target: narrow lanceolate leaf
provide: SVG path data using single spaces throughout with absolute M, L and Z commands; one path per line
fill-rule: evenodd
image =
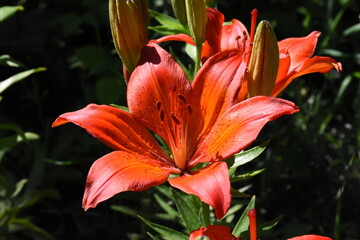
M 235 182 L 247 180 L 261 173 L 266 169 L 264 168 L 259 170 L 258 170 L 244 173 L 233 177 L 231 177 L 231 182 Z
M 1 55 L 0 58 L 0 65 L 2 65 L 12 67 L 21 67 L 25 68 L 26 66 L 24 64 L 17 60 L 10 57 L 12 56 L 8 55 L 4 54 L 6 55 Z
M 133 217 L 136 217 L 138 213 L 133 209 L 125 206 L 119 205 L 111 205 L 110 208 L 115 211 L 120 212 Z
M 183 26 L 177 19 L 153 10 L 149 10 L 150 14 L 162 25 L 154 26 L 155 27 L 150 26 L 148 27 L 149 29 L 161 34 L 164 35 L 167 33 L 173 34 L 184 33 L 188 34 L 188 30 L 186 30 Z
M 249 162 L 253 160 L 261 154 L 266 148 L 270 141 L 271 140 L 267 140 L 259 145 L 259 146 L 254 147 L 246 151 L 241 152 L 237 154 L 235 154 L 235 160 L 233 166 L 229 169 L 236 168 Z
M 17 12 L 19 11 L 23 11 L 24 9 L 24 7 L 22 6 L 4 6 L 0 8 L 0 22 L 2 22 L 7 19 L 13 15 Z
M 174 190 L 172 190 L 172 194 L 173 194 L 176 205 L 188 231 L 190 232 L 199 228 L 203 225 L 201 222 L 197 209 L 195 209 L 191 206 L 183 195 Z
M 245 198 L 250 198 L 251 196 L 251 195 L 244 193 L 233 188 L 231 188 L 231 193 L 232 197 Z
M 148 232 L 147 233 L 151 238 L 153 240 L 160 240 L 160 239 Z
M 281 215 L 267 222 L 260 224 L 259 225 L 259 230 L 261 230 L 257 233 L 260 235 L 261 235 L 261 233 L 271 229 L 277 225 L 281 220 L 283 217 L 283 215 Z
M 176 217 L 178 216 L 178 212 L 167 202 L 159 195 L 158 194 L 154 194 L 155 199 L 160 206 L 161 206 L 163 210 L 167 212 L 171 217 Z
M 37 72 L 44 71 L 47 69 L 43 67 L 41 67 L 39 68 L 33 69 L 18 73 L 19 74 L 14 75 L 11 77 L 5 80 L 0 82 L 0 94 L 13 84 L 28 77 L 29 76 Z
M 140 216 L 138 216 L 145 224 L 155 231 L 161 235 L 163 239 L 168 240 L 187 240 L 188 238 L 188 236 L 182 233 L 164 226 L 157 224 L 151 222 L 147 220 Z
M 236 236 L 240 236 L 240 234 L 248 230 L 249 223 L 248 216 L 248 211 L 251 209 L 255 208 L 255 196 L 253 196 L 250 201 L 243 213 L 236 224 L 232 232 L 232 234 Z

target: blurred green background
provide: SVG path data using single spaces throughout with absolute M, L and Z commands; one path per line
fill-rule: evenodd
M 135 215 L 140 215 L 159 223 L 165 221 L 153 213 L 162 211 L 153 197 L 154 189 L 139 193 L 123 193 L 85 212 L 80 207 L 87 173 L 93 161 L 111 151 L 79 128 L 70 124 L 52 130 L 51 123 L 62 113 L 79 109 L 90 103 L 126 105 L 126 87 L 121 75 L 121 62 L 114 50 L 109 25 L 107 0 L 47 0 L 27 1 L 1 0 L 0 7 L 22 5 L 25 9 L 0 22 L 0 82 L 20 72 L 45 67 L 47 71 L 39 71 L 0 92 L 0 239 L 147 239 L 145 232 L 149 231 Z M 245 166 L 247 170 L 265 168 L 264 172 L 250 181 L 237 186 L 247 188 L 246 193 L 256 194 L 259 224 L 284 214 L 280 223 L 262 239 L 279 239 L 309 233 L 322 234 L 338 240 L 360 240 L 360 165 L 359 161 L 360 147 L 360 2 L 355 0 L 309 0 L 305 1 L 283 0 L 257 1 L 224 0 L 218 2 L 218 9 L 224 13 L 227 21 L 236 18 L 249 27 L 251 9 L 259 9 L 259 20 L 266 19 L 272 23 L 279 40 L 290 37 L 304 36 L 314 30 L 322 31 L 315 55 L 330 56 L 343 63 L 343 72 L 337 73 L 307 75 L 294 81 L 280 97 L 294 101 L 302 110 L 295 115 L 284 117 L 267 125 L 260 135 L 255 145 L 269 138 L 273 138 L 265 152 L 254 162 Z M 154 1 L 150 0 L 152 9 L 172 15 L 170 1 L 162 0 Z M 170 227 L 182 229 L 174 222 L 164 222 Z M 149 39 L 160 36 L 149 30 Z M 249 199 L 234 199 L 234 201 L 247 203 Z M 158 25 L 156 21 L 152 19 L 152 25 Z

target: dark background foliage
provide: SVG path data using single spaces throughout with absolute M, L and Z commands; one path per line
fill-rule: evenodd
M 94 160 L 110 151 L 88 135 L 81 129 L 70 124 L 52 130 L 51 123 L 62 113 L 76 110 L 92 103 L 126 105 L 125 91 L 126 87 L 121 75 L 121 63 L 113 47 L 109 25 L 107 7 L 109 2 L 102 0 L 60 0 L 17 1 L 2 0 L 1 5 L 23 5 L 25 10 L 0 24 L 0 55 L 7 54 L 23 63 L 27 68 L 46 67 L 48 71 L 37 73 L 14 85 L 2 94 L 3 98 L 0 104 L 0 124 L 14 124 L 24 131 L 38 133 L 40 139 L 17 145 L 3 155 L 0 161 L 0 174 L 10 187 L 23 178 L 28 179 L 20 198 L 32 202 L 16 216 L 20 219 L 29 219 L 34 225 L 12 234 L 5 226 L 0 226 L 0 239 L 146 239 L 146 228 L 136 216 L 116 211 L 114 206 L 125 206 L 134 210 L 135 214 L 150 218 L 160 209 L 153 199 L 154 189 L 139 193 L 123 193 L 86 212 L 80 207 L 87 172 Z M 267 168 L 264 172 L 247 183 L 251 187 L 245 192 L 257 195 L 258 222 L 264 222 L 284 214 L 282 221 L 262 239 L 281 239 L 307 233 L 317 233 L 344 240 L 360 239 L 360 204 L 360 165 L 359 160 L 360 120 L 360 70 L 360 29 L 348 29 L 359 23 L 360 3 L 354 0 L 317 0 L 297 1 L 289 0 L 253 1 L 224 0 L 219 2 L 218 7 L 225 15 L 227 21 L 236 18 L 249 27 L 251 9 L 256 8 L 260 11 L 259 20 L 266 19 L 271 21 L 279 39 L 304 36 L 314 30 L 322 32 L 315 55 L 328 55 L 341 62 L 344 69 L 343 73 L 313 74 L 297 79 L 280 97 L 294 101 L 302 110 L 295 115 L 284 117 L 267 125 L 256 143 L 273 138 L 267 149 L 254 163 L 244 166 L 249 169 Z M 172 15 L 168 1 L 151 1 L 152 8 Z M 16 73 L 18 69 L 0 66 L 0 81 Z M 9 131 L 0 131 L 0 137 L 9 136 Z M 150 38 L 157 36 L 149 32 Z M 49 235 L 36 228 L 44 229 Z M 249 201 L 245 199 L 233 201 Z

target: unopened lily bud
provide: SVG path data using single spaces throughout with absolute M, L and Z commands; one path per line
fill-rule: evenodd
M 176 17 L 183 26 L 187 26 L 187 20 L 186 9 L 186 5 L 185 0 L 171 0 L 172 8 L 174 13 Z
M 207 16 L 206 5 L 204 0 L 185 0 L 186 6 L 187 21 L 189 26 L 190 33 L 196 46 L 201 46 L 205 40 L 206 32 Z
M 247 78 L 248 88 L 249 97 L 260 95 L 270 95 L 274 87 L 277 75 L 279 63 L 279 53 L 277 41 L 276 36 L 274 32 L 272 27 L 268 21 L 261 21 L 258 26 L 256 30 L 251 54 L 250 60 L 248 68 Z
M 109 13 L 111 29 L 112 34 L 115 47 L 126 69 L 131 73 L 134 69 L 139 61 L 141 49 L 147 44 L 147 32 L 148 16 L 144 15 L 144 12 L 148 13 L 143 8 L 147 7 L 145 0 L 109 0 Z
M 145 31 L 146 33 L 146 30 L 150 23 L 150 17 L 148 9 L 149 9 L 149 1 L 147 0 L 133 0 L 133 1 L 137 7 L 140 14 L 141 22 L 143 23 Z

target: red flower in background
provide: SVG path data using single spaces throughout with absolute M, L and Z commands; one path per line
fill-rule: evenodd
M 231 234 L 231 230 L 230 228 L 226 226 L 214 225 L 208 225 L 206 228 L 202 227 L 199 229 L 191 232 L 189 239 L 190 240 L 199 240 L 203 239 L 218 240 L 238 240 L 238 238 Z
M 236 97 L 241 86 L 245 65 L 235 59 L 243 57 L 230 51 L 221 52 L 206 61 L 191 84 L 183 71 L 170 54 L 155 44 L 149 44 L 143 49 L 140 61 L 131 76 L 127 91 L 127 99 L 130 113 L 111 106 L 91 104 L 80 110 L 63 114 L 53 123 L 54 127 L 71 122 L 85 129 L 93 136 L 114 150 L 114 151 L 96 160 L 89 171 L 83 201 L 84 209 L 91 208 L 118 193 L 125 191 L 142 191 L 153 186 L 165 183 L 168 179 L 170 185 L 187 193 L 196 195 L 204 202 L 212 206 L 218 219 L 222 218 L 230 207 L 231 197 L 227 163 L 222 161 L 247 147 L 254 141 L 261 129 L 266 123 L 283 115 L 297 112 L 298 108 L 291 102 L 277 98 L 265 97 L 255 97 L 236 104 Z M 165 152 L 148 130 L 160 136 L 170 149 L 170 156 Z M 205 167 L 195 171 L 192 169 L 200 163 L 207 163 Z M 170 174 L 178 175 L 169 179 Z
M 281 92 L 296 78 L 303 75 L 311 73 L 326 73 L 335 68 L 337 71 L 341 71 L 342 67 L 340 63 L 329 57 L 313 56 L 320 32 L 315 31 L 304 37 L 288 38 L 278 42 L 279 52 L 279 65 L 278 72 L 274 88 L 270 96 L 276 97 Z M 212 8 L 208 8 L 208 20 L 206 38 L 202 51 L 202 61 L 204 62 L 213 55 L 221 51 L 235 49 L 244 55 L 242 60 L 248 65 L 251 52 L 251 46 L 253 42 L 255 32 L 257 13 L 256 9 L 252 13 L 251 30 L 250 35 L 245 27 L 240 21 L 233 19 L 231 24 L 227 25 L 223 25 L 224 21 L 224 15 L 219 11 Z M 152 41 L 157 43 L 174 40 L 177 41 L 184 41 L 190 44 L 194 45 L 191 37 L 185 34 L 177 34 L 160 38 Z M 245 77 L 244 83 L 238 97 L 238 101 L 242 101 L 248 97 L 247 82 Z
M 237 237 L 230 233 L 231 229 L 227 226 L 213 225 L 209 225 L 205 227 L 207 228 L 201 227 L 200 229 L 192 231 L 189 237 L 189 240 L 199 240 L 203 239 L 218 240 L 240 240 L 240 237 Z M 258 240 L 257 236 L 256 213 L 256 209 L 250 209 L 248 212 L 249 224 L 250 240 Z M 315 235 L 301 235 L 303 236 L 294 237 L 287 240 L 332 240 L 331 238 Z

